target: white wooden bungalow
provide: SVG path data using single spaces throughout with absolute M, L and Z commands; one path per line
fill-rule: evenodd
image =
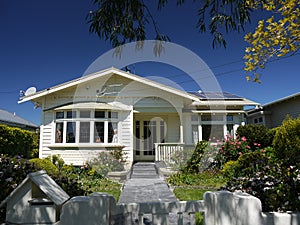
M 81 165 L 93 157 L 100 151 L 117 148 L 122 148 L 127 155 L 127 161 L 146 161 L 163 160 L 167 153 L 171 149 L 175 150 L 180 146 L 193 144 L 201 140 L 207 139 L 220 140 L 229 134 L 234 135 L 237 128 L 244 121 L 244 106 L 259 104 L 238 96 L 227 93 L 208 93 L 198 92 L 188 93 L 115 68 L 110 68 L 22 97 L 19 102 L 31 101 L 42 109 L 42 115 L 40 131 L 40 148 L 39 154 L 41 158 L 59 154 L 66 162 L 76 165 Z

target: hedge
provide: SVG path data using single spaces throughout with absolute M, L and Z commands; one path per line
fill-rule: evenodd
M 6 125 L 0 125 L 0 154 L 5 154 L 12 157 L 17 156 L 22 156 L 22 158 L 32 158 L 37 157 L 38 153 L 38 136 L 39 135 L 34 132 L 29 131 L 20 129 L 21 128 L 10 127 Z

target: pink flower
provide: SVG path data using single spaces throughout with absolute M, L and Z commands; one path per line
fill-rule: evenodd
M 248 149 L 252 148 L 250 146 L 246 146 L 247 150 Z
M 245 142 L 246 140 L 247 142 L 247 138 L 243 136 L 241 139 L 241 140 Z
M 239 155 L 242 155 L 242 152 L 238 152 Z
M 260 147 L 262 145 L 258 143 L 257 146 Z

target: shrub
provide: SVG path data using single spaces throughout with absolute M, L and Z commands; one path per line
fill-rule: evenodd
M 276 129 L 276 132 L 273 143 L 274 148 L 276 157 L 285 161 L 289 164 L 293 165 L 300 161 L 300 117 L 293 119 L 291 117 L 287 117 L 283 122 L 281 126 Z
M 298 199 L 300 198 L 300 177 L 299 164 L 296 166 L 288 166 L 280 161 L 273 157 L 272 147 L 267 149 L 259 150 L 240 156 L 238 160 L 231 164 L 228 163 L 224 172 L 228 172 L 232 176 L 230 181 L 229 181 L 224 189 L 231 191 L 241 190 L 255 196 L 260 199 L 262 203 L 263 211 L 293 211 L 300 210 L 300 203 Z
M 240 137 L 246 137 L 247 140 L 251 149 L 256 149 L 257 145 L 254 144 L 261 144 L 259 145 L 263 148 L 269 146 L 271 146 L 273 138 L 272 131 L 271 131 L 266 127 L 264 125 L 258 124 L 246 124 L 248 125 L 240 126 L 238 127 L 237 131 L 237 135 Z
M 167 166 L 171 168 L 174 171 L 178 171 L 183 170 L 183 169 L 187 162 L 191 157 L 193 155 L 194 149 L 193 147 L 185 147 L 183 148 L 178 150 L 171 153 L 171 162 L 166 162 Z
M 42 159 L 38 158 L 33 158 L 35 159 L 30 159 L 29 162 L 33 164 L 34 168 L 37 170 L 45 170 L 49 176 L 57 176 L 58 172 L 59 172 L 58 168 L 53 164 L 49 158 Z
M 218 152 L 215 158 L 215 163 L 217 167 L 217 168 L 222 169 L 225 163 L 229 161 L 234 161 L 238 159 L 240 155 L 247 153 L 252 151 L 250 146 L 248 144 L 248 140 L 244 137 L 239 137 L 236 139 L 231 138 L 233 137 L 227 137 L 221 145 L 216 146 L 217 149 L 218 147 Z
M 220 171 L 223 173 L 226 178 L 230 179 L 236 177 L 236 175 L 239 170 L 239 164 L 237 160 L 235 161 L 228 161 L 228 162 L 224 164 L 223 169 Z
M 88 163 L 89 166 L 99 174 L 104 175 L 102 176 L 107 176 L 108 172 L 115 171 L 120 171 L 124 170 L 124 166 L 121 159 L 117 159 L 116 154 L 113 152 L 115 151 L 103 151 L 98 154 L 98 157 L 95 158 L 89 162 Z
M 183 172 L 196 173 L 203 172 L 204 170 L 209 169 L 214 160 L 215 155 L 217 154 L 217 150 L 215 147 L 211 146 L 209 142 L 205 141 L 202 141 L 198 142 L 191 157 L 183 168 L 182 170 Z
M 37 156 L 38 152 L 38 136 L 39 135 L 34 132 L 29 131 L 18 128 L 11 127 L 4 125 L 0 125 L 0 152 L 1 154 L 5 154 L 12 157 L 19 156 L 21 156 L 25 158 L 32 158 Z

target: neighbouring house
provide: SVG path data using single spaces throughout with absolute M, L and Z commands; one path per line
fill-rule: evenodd
M 75 165 L 82 165 L 88 160 L 96 156 L 97 152 L 109 149 L 122 148 L 127 157 L 127 161 L 151 161 L 158 160 L 157 155 L 158 149 L 165 154 L 178 146 L 194 144 L 200 140 L 221 140 L 227 135 L 234 135 L 238 126 L 244 122 L 245 118 L 244 106 L 255 106 L 260 104 L 226 92 L 187 92 L 114 68 L 110 68 L 22 97 L 19 102 L 31 101 L 42 108 L 42 124 L 40 128 L 40 142 L 39 157 L 43 158 L 52 155 L 60 155 L 67 163 Z
M 289 115 L 293 118 L 296 118 L 300 116 L 300 92 L 289 96 L 279 99 L 256 108 L 248 111 L 247 114 L 247 120 L 249 124 L 262 124 L 269 128 L 272 128 L 277 127 L 281 125 L 283 120 Z
M 56 223 L 59 219 L 61 209 L 62 205 L 71 197 L 48 175 L 47 175 L 45 171 L 37 171 L 39 172 L 30 173 L 25 180 L 13 190 L 7 198 L 0 203 L 0 208 L 6 207 L 6 224 L 52 224 Z
M 11 113 L 5 110 L 1 109 L 0 110 L 0 124 L 4 124 L 12 127 L 16 127 L 27 130 L 33 131 L 35 132 L 38 128 L 39 127 L 35 124 L 25 119 L 18 116 L 14 113 Z

